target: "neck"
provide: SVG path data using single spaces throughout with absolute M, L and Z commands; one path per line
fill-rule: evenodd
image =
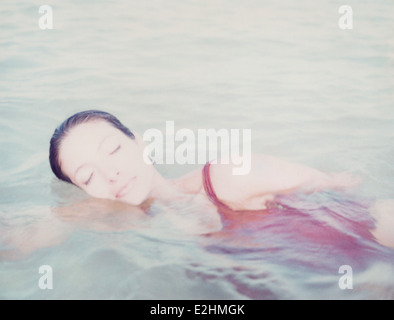
M 148 199 L 153 200 L 159 200 L 167 202 L 172 201 L 173 201 L 177 193 L 180 191 L 172 180 L 166 179 L 156 170 L 154 170 L 154 172 L 152 180 L 151 190 L 149 194 Z
M 181 201 L 182 196 L 189 195 L 194 195 L 199 193 L 203 187 L 201 171 L 199 169 L 191 172 L 179 178 L 173 179 L 165 179 L 156 169 L 153 170 L 153 174 L 151 186 L 151 190 L 149 194 L 147 199 L 150 203 L 156 200 L 161 201 L 168 204 Z

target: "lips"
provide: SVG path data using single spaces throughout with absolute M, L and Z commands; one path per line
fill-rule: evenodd
M 116 198 L 119 199 L 123 198 L 126 194 L 127 195 L 133 186 L 134 185 L 133 182 L 135 181 L 136 177 L 135 175 L 134 177 L 129 180 L 124 186 L 120 188 L 116 194 Z

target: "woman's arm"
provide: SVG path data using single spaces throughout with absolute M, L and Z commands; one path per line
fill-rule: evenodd
M 232 172 L 234 165 L 218 164 L 211 165 L 211 178 L 214 189 L 219 199 L 230 205 L 233 209 L 255 209 L 264 208 L 267 201 L 271 200 L 277 195 L 286 194 L 295 192 L 310 193 L 324 189 L 342 189 L 354 186 L 361 182 L 347 173 L 328 174 L 307 166 L 289 162 L 280 158 L 261 154 L 251 156 L 251 169 L 248 175 L 233 175 Z

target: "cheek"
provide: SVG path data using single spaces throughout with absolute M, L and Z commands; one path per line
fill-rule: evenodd
M 94 182 L 91 182 L 91 186 L 90 184 L 85 190 L 89 195 L 96 198 L 100 198 L 107 199 L 111 198 L 111 195 L 107 184 L 102 177 L 96 174 Z
M 147 165 L 144 163 L 140 165 L 140 169 L 135 171 L 138 178 L 137 183 L 134 189 L 130 193 L 128 197 L 128 203 L 135 205 L 139 205 L 148 198 L 152 188 L 152 182 L 154 173 L 154 169 L 151 165 Z
M 144 167 L 143 155 L 142 153 L 134 142 L 133 142 L 129 144 L 124 148 L 124 151 L 119 160 L 119 165 L 124 172 L 131 172 L 135 174 L 138 174 L 143 172 L 144 171 L 143 167 Z

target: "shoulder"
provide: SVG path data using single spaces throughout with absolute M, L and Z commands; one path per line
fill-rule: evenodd
M 197 193 L 201 191 L 203 185 L 202 182 L 202 173 L 201 168 L 198 168 L 178 178 L 172 180 L 175 185 L 181 190 L 186 193 L 192 194 Z
M 210 168 L 210 175 L 213 188 L 218 198 L 233 207 L 239 209 L 244 208 L 246 203 L 250 203 L 254 201 L 253 199 L 257 197 L 259 198 L 259 206 L 262 207 L 260 199 L 271 198 L 271 195 L 264 191 L 264 183 L 262 180 L 266 174 L 266 164 L 272 160 L 270 156 L 260 154 L 256 154 L 249 157 L 240 158 L 228 164 L 218 162 L 217 164 L 212 164 Z

